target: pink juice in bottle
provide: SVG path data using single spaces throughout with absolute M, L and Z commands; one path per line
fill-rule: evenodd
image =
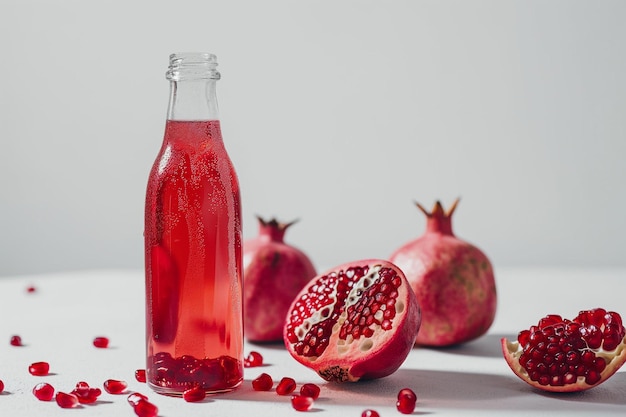
M 179 396 L 184 390 L 198 385 L 208 392 L 228 391 L 240 385 L 243 379 L 243 351 L 241 241 L 241 213 L 238 179 L 223 144 L 219 120 L 195 121 L 168 120 L 162 147 L 150 173 L 147 190 L 145 221 L 147 382 L 156 392 Z

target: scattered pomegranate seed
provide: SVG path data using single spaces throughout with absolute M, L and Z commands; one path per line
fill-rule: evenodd
M 396 403 L 397 409 L 400 413 L 407 414 L 412 414 L 415 409 L 416 401 L 414 398 L 409 395 L 404 395 L 406 396 L 401 396 Z
M 129 394 L 127 398 L 128 403 L 133 407 L 137 405 L 137 404 L 140 400 L 144 400 L 148 401 L 148 397 L 142 394 L 137 392 L 132 392 L 134 393 Z
M 76 395 L 62 392 L 58 392 L 55 397 L 57 404 L 62 408 L 72 408 L 76 407 L 79 403 L 79 401 Z
M 98 348 L 107 348 L 109 344 L 109 339 L 106 337 L 100 336 L 93 339 L 93 345 Z
M 89 386 L 87 382 L 82 381 L 77 383 L 75 388 L 70 393 L 76 396 L 80 404 L 90 404 L 95 402 L 101 394 L 101 390 L 98 388 L 93 388 Z
M 267 373 L 263 373 L 251 382 L 254 390 L 257 391 L 268 391 L 272 389 L 273 383 L 272 377 L 268 374 Z
M 311 383 L 306 383 L 301 387 L 300 391 L 300 395 L 305 396 L 311 397 L 315 400 L 319 397 L 320 393 L 320 387 L 315 384 Z
M 417 401 L 417 397 L 414 391 L 408 388 L 404 388 L 399 391 L 397 398 L 399 400 L 402 398 L 406 398 L 411 401 L 415 402 Z
M 1 394 L 4 390 L 4 386 L 5 387 L 4 383 L 1 379 L 0 381 L 0 392 Z
M 126 389 L 128 385 L 125 381 L 110 379 L 109 379 L 105 381 L 103 385 L 105 390 L 106 391 L 111 394 L 119 394 L 123 393 Z
M 248 368 L 253 367 L 257 367 L 263 365 L 263 357 L 260 353 L 255 351 L 251 351 L 248 356 L 244 359 L 244 367 Z
M 297 395 L 293 395 L 291 398 L 292 407 L 298 411 L 308 411 L 311 409 L 314 402 L 313 398 L 307 396 Z
M 367 409 L 362 412 L 361 417 L 380 417 L 379 413 L 376 411 L 371 409 Z
M 152 403 L 145 399 L 139 399 L 133 407 L 135 414 L 139 417 L 156 417 L 158 414 L 158 408 Z
M 35 376 L 44 376 L 48 374 L 49 372 L 49 363 L 45 362 L 41 361 L 43 362 L 38 362 L 32 363 L 29 367 L 29 373 L 30 373 Z
M 290 394 L 295 390 L 296 386 L 296 382 L 293 378 L 287 377 L 285 377 L 281 379 L 276 388 L 276 390 L 277 394 L 282 395 L 286 395 Z
M 201 386 L 196 386 L 191 388 L 184 391 L 183 394 L 183 399 L 188 402 L 196 402 L 204 400 L 206 396 L 206 393 L 204 389 L 203 390 Z
M 146 381 L 146 373 L 145 369 L 137 369 L 135 372 L 135 378 L 138 382 L 145 383 Z
M 23 346 L 21 337 L 18 335 L 13 335 L 10 340 L 10 344 L 13 346 Z
M 34 387 L 32 391 L 35 397 L 42 401 L 51 401 L 54 396 L 54 390 L 53 386 L 48 383 L 39 383 Z
M 36 287 L 32 285 L 26 288 L 26 290 L 28 293 L 32 293 L 36 291 Z

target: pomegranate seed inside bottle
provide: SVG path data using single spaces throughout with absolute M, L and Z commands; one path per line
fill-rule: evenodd
M 257 391 L 268 391 L 272 389 L 273 383 L 272 377 L 268 374 L 267 373 L 263 373 L 251 382 L 254 390 Z
M 307 396 L 312 398 L 315 400 L 319 397 L 320 393 L 320 387 L 315 384 L 311 383 L 306 383 L 301 387 L 300 391 L 300 395 Z
M 314 402 L 313 398 L 311 397 L 299 395 L 293 395 L 291 398 L 292 406 L 295 410 L 300 411 L 308 411 L 311 409 Z
M 371 409 L 367 409 L 362 412 L 361 417 L 380 417 L 379 413 L 376 411 Z
M 248 368 L 251 367 L 257 367 L 263 365 L 263 357 L 260 353 L 255 351 L 251 351 L 248 356 L 244 359 L 244 367 Z
M 183 392 L 183 399 L 188 402 L 196 402 L 204 400 L 206 396 L 206 393 L 204 389 L 203 390 L 201 386 L 195 386 L 195 387 L 188 389 Z
M 72 408 L 76 407 L 79 403 L 78 399 L 74 394 L 70 394 L 62 392 L 58 392 L 55 397 L 57 404 L 62 408 Z
M 127 384 L 125 381 L 110 379 L 105 381 L 103 385 L 105 390 L 106 391 L 111 394 L 119 394 L 123 393 L 126 389 L 127 388 Z
M 139 417 L 156 417 L 158 414 L 158 408 L 152 403 L 145 399 L 139 399 L 133 407 L 135 414 Z
M 35 397 L 41 401 L 51 401 L 54 396 L 54 390 L 53 386 L 48 383 L 39 383 L 34 387 L 32 391 Z
M 49 372 L 49 363 L 45 362 L 41 361 L 43 362 L 38 362 L 32 363 L 29 367 L 29 373 L 30 373 L 35 376 L 44 376 L 48 374 Z
M 286 395 L 290 394 L 295 390 L 296 386 L 296 382 L 293 378 L 287 377 L 283 377 L 277 386 L 276 389 L 277 394 L 282 395 Z
M 135 372 L 135 377 L 138 382 L 145 383 L 146 381 L 146 373 L 145 369 L 137 369 Z
M 23 346 L 21 337 L 18 335 L 13 335 L 10 340 L 10 344 L 13 346 Z
M 93 339 L 93 345 L 98 348 L 107 348 L 109 344 L 109 339 L 106 337 L 100 336 Z

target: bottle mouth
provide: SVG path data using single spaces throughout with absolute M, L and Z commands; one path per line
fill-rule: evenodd
M 218 80 L 222 77 L 216 68 L 218 64 L 216 55 L 209 53 L 189 52 L 183 53 L 174 53 L 169 56 L 169 67 L 166 73 L 166 78 L 173 81 L 186 80 L 194 80 L 209 79 Z

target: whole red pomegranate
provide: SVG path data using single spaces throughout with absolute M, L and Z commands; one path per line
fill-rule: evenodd
M 518 377 L 532 386 L 542 390 L 556 392 L 570 392 L 586 390 L 598 385 L 615 373 L 626 362 L 626 333 L 620 314 L 597 308 L 592 310 L 582 311 L 572 320 L 564 319 L 558 315 L 549 315 L 540 320 L 537 325 L 519 333 L 516 341 L 509 341 L 505 338 L 501 339 L 502 351 L 509 366 Z
M 440 202 L 436 203 L 431 213 L 418 203 L 415 204 L 427 217 L 427 231 L 420 237 L 407 243 L 392 253 L 389 260 L 403 270 L 416 296 L 422 311 L 422 326 L 416 338 L 416 344 L 439 347 L 462 343 L 476 338 L 486 333 L 494 320 L 497 301 L 496 288 L 492 265 L 484 253 L 473 245 L 458 238 L 453 234 L 451 220 L 459 200 L 457 199 L 446 213 Z
M 317 275 L 313 264 L 305 253 L 297 248 L 284 242 L 285 231 L 296 222 L 282 223 L 274 219 L 267 221 L 258 216 L 259 226 L 259 232 L 257 237 L 244 242 L 243 248 L 244 288 L 244 334 L 249 341 L 256 342 L 264 342 L 281 341 L 284 322 L 290 305 L 296 295 L 310 279 Z
M 409 354 L 420 325 L 420 312 L 416 298 L 401 270 L 390 262 L 382 260 L 363 260 L 345 264 L 332 269 L 312 279 L 295 298 L 291 305 L 284 329 L 284 342 L 289 352 L 297 361 L 314 370 L 325 380 L 342 382 L 379 378 L 389 375 L 397 370 Z

